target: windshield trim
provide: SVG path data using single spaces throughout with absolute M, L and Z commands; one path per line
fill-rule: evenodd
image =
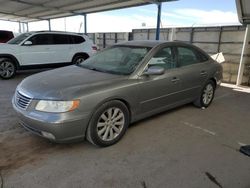
M 86 69 L 99 72 L 111 74 L 120 75 L 130 75 L 130 74 L 118 72 L 110 70 L 107 70 L 99 68 L 88 66 L 81 64 L 77 64 L 76 66 Z

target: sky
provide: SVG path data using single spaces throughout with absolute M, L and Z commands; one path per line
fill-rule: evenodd
M 240 24 L 238 20 L 235 2 L 235 0 L 181 0 L 167 3 L 163 3 L 162 10 L 161 27 L 165 27 L 202 26 L 235 25 Z M 150 5 L 123 9 L 90 14 L 87 15 L 87 30 L 89 33 L 98 32 L 130 32 L 134 29 L 141 28 L 156 28 L 157 7 L 154 3 Z M 84 18 L 81 16 L 76 16 L 72 17 L 51 20 L 52 30 L 56 30 L 76 32 L 84 32 Z M 29 24 L 29 30 L 48 30 L 48 21 L 41 21 L 39 22 L 33 22 Z M 19 27 L 17 23 L 0 21 L 0 29 L 9 30 L 16 32 L 18 32 Z

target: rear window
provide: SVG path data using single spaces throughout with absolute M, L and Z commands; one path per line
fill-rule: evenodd
M 73 38 L 73 43 L 75 44 L 79 44 L 85 42 L 85 39 L 83 37 L 79 36 L 72 36 Z
M 69 35 L 59 34 L 55 34 L 53 35 L 54 43 L 55 44 L 71 44 L 72 43 L 71 38 L 71 36 Z

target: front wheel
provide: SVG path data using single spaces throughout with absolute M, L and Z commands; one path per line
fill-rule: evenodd
M 116 143 L 122 138 L 126 131 L 129 124 L 129 113 L 128 109 L 125 104 L 119 101 L 115 100 L 115 101 L 108 102 L 99 107 L 97 110 L 94 114 L 89 124 L 87 131 L 87 140 L 93 144 L 102 147 L 106 147 L 112 145 Z
M 203 88 L 199 97 L 194 103 L 195 106 L 200 107 L 205 107 L 205 108 L 209 106 L 212 102 L 214 97 L 215 91 L 215 86 L 214 82 L 210 80 L 210 81 L 207 82 Z
M 16 67 L 14 63 L 11 59 L 7 58 L 4 58 L 0 60 L 0 77 L 4 79 L 9 79 L 13 77 L 14 75 L 15 77 L 16 71 Z

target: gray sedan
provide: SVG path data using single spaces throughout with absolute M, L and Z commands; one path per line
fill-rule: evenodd
M 66 142 L 85 138 L 92 143 L 99 146 L 109 146 L 119 141 L 125 133 L 129 124 L 142 119 L 187 103 L 193 103 L 199 107 L 208 107 L 212 102 L 217 85 L 220 84 L 222 77 L 222 67 L 199 48 L 185 43 L 179 42 L 149 41 L 131 41 L 115 45 L 98 53 L 80 64 L 52 70 L 33 75 L 23 80 L 18 86 L 12 101 L 14 107 L 24 128 L 38 135 L 49 139 L 56 142 Z

